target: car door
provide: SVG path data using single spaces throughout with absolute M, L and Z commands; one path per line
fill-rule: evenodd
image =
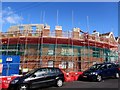
M 110 76 L 114 76 L 117 71 L 117 70 L 114 64 L 109 64 L 107 65 L 108 67 L 109 72 L 108 70 L 109 77 Z
M 45 76 L 46 82 L 49 86 L 50 85 L 54 84 L 56 76 L 55 69 L 53 68 L 49 68 L 46 75 Z
M 38 88 L 44 86 L 45 80 L 45 76 L 44 76 L 46 72 L 41 70 L 42 69 L 38 70 L 31 75 L 31 76 L 24 80 L 27 81 L 30 83 L 30 87 L 33 88 Z
M 102 77 L 107 77 L 108 76 L 108 72 L 107 65 L 105 64 L 103 64 L 100 69 L 101 69 L 102 73 L 101 71 Z

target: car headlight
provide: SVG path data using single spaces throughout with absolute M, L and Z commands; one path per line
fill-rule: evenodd
M 93 73 L 89 73 L 92 75 L 99 75 L 95 72 L 91 72 Z
M 14 84 L 18 82 L 20 80 L 17 79 L 12 81 L 11 80 L 11 84 Z

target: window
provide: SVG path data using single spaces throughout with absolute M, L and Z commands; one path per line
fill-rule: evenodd
M 37 77 L 39 77 L 44 76 L 46 73 L 47 72 L 39 70 L 33 74 Z
M 68 63 L 68 68 L 73 68 L 73 63 L 74 62 L 70 61 Z
M 59 63 L 59 67 L 63 69 L 66 69 L 67 65 L 67 62 L 66 61 L 62 61 L 60 65 Z
M 48 51 L 48 55 L 54 55 L 54 50 L 50 49 Z
M 111 64 L 107 64 L 107 67 L 110 68 L 113 66 Z
M 48 63 L 48 67 L 53 67 L 54 66 L 54 62 L 51 60 L 49 60 Z
M 66 56 L 70 55 L 73 55 L 73 49 L 71 48 L 62 48 L 61 51 L 61 55 L 68 55 Z
M 102 65 L 101 68 L 102 70 L 107 69 L 107 66 L 106 65 Z
M 32 30 L 35 31 L 36 31 L 37 27 L 36 26 L 32 26 Z
M 22 30 L 20 31 L 24 30 L 24 27 L 23 26 L 19 26 L 19 30 Z
M 55 69 L 48 69 L 48 74 L 56 73 Z
M 100 50 L 96 48 L 93 48 L 93 57 L 100 57 Z
M 48 55 L 54 55 L 55 53 L 55 46 L 50 44 L 48 47 L 49 47 L 48 51 Z
M 54 69 L 56 70 L 56 73 L 60 73 L 62 72 L 58 69 Z

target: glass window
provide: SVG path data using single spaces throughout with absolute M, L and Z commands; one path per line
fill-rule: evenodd
M 68 68 L 73 68 L 73 63 L 74 62 L 70 61 L 68 63 Z
M 48 69 L 48 73 L 55 73 L 55 69 Z
M 48 63 L 48 67 L 53 67 L 54 66 L 54 62 L 51 60 L 49 60 Z
M 109 68 L 110 68 L 114 67 L 110 64 L 107 64 L 108 69 Z
M 72 48 L 68 48 L 66 47 L 65 49 L 65 47 L 61 49 L 61 55 L 66 55 L 64 56 L 68 55 L 67 56 L 73 55 L 73 49 Z
M 55 69 L 56 73 L 60 73 L 62 72 L 58 69 Z
M 32 30 L 35 31 L 36 31 L 37 27 L 36 26 L 32 26 Z
M 59 68 L 66 69 L 67 67 L 67 62 L 66 61 L 62 61 L 60 65 L 59 63 Z
M 89 68 L 92 70 L 99 70 L 97 69 L 101 68 L 102 64 L 96 64 L 92 66 Z
M 50 49 L 48 51 L 48 55 L 54 55 L 54 50 Z
M 49 46 L 47 47 L 49 47 L 48 51 L 48 55 L 54 55 L 55 53 L 55 45 L 49 44 Z
M 102 69 L 107 69 L 107 66 L 106 65 L 102 65 L 101 68 Z
M 39 70 L 33 74 L 37 77 L 43 76 L 47 73 L 44 71 Z
M 100 57 L 100 50 L 97 48 L 93 48 L 93 57 Z

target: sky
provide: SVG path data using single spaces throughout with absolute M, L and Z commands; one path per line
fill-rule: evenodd
M 73 27 L 77 27 L 84 31 L 85 32 L 89 32 L 90 34 L 95 30 L 101 33 L 113 32 L 114 34 L 114 36 L 118 36 L 118 3 L 116 2 L 3 2 L 2 5 L 2 32 L 6 32 L 10 26 L 14 25 L 23 24 L 40 24 L 42 23 L 50 25 L 52 31 L 54 30 L 56 25 L 58 25 L 62 26 L 64 32 L 65 31 L 71 31 Z M 58 19 L 57 17 L 58 15 Z

